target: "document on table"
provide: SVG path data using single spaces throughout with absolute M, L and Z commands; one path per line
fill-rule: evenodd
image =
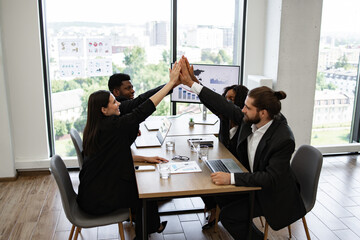
M 190 161 L 186 162 L 173 162 L 169 163 L 170 165 L 171 172 L 172 174 L 181 173 L 200 172 L 202 172 L 202 171 L 198 164 L 194 161 Z

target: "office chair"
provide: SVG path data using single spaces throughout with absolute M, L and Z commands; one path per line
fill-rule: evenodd
M 71 140 L 72 140 L 74 147 L 76 151 L 78 162 L 80 170 L 82 169 L 83 161 L 83 143 L 81 138 L 77 130 L 73 128 L 70 131 Z M 131 210 L 129 207 L 129 219 L 131 226 L 133 226 L 133 222 L 132 217 Z
M 76 240 L 82 228 L 89 228 L 113 224 L 118 223 L 119 231 L 121 239 L 124 240 L 124 230 L 122 222 L 129 218 L 129 213 L 128 208 L 120 209 L 109 214 L 97 216 L 94 216 L 86 213 L 81 210 L 76 200 L 77 195 L 74 190 L 69 174 L 65 165 L 63 161 L 59 155 L 54 155 L 51 159 L 50 165 L 50 169 L 53 175 L 58 186 L 59 190 L 64 211 L 68 219 L 73 225 L 69 236 L 69 240 L 72 239 L 74 232 L 75 228 L 76 228 L 74 240 Z
M 77 156 L 79 166 L 80 170 L 82 169 L 83 161 L 83 148 L 82 144 L 83 144 L 82 140 L 77 130 L 73 128 L 70 131 L 70 133 L 71 139 L 75 148 Z
M 306 213 L 310 212 L 315 205 L 318 185 L 321 170 L 323 161 L 323 157 L 320 151 L 314 147 L 307 145 L 302 145 L 295 154 L 291 163 L 291 167 L 300 185 L 300 193 L 304 203 L 306 211 Z M 307 238 L 309 240 L 311 239 L 308 229 L 305 217 L 303 215 L 302 219 Z M 264 239 L 267 239 L 268 229 L 268 223 L 266 222 L 265 226 L 264 235 Z M 288 228 L 289 232 L 289 238 L 291 238 L 291 229 L 289 224 Z

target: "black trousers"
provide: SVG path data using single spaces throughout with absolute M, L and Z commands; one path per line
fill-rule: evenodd
M 205 207 L 208 211 L 209 210 L 216 208 L 217 203 L 215 197 L 211 196 L 203 196 L 201 197 L 205 205 Z
M 146 211 L 147 220 L 146 218 L 147 226 L 147 232 L 148 234 L 152 233 L 157 232 L 160 226 L 160 218 L 158 210 L 158 206 L 157 201 L 148 201 L 146 206 L 147 212 Z M 142 200 L 138 199 L 136 209 L 135 230 L 137 238 L 137 239 L 141 239 L 142 237 Z
M 250 214 L 250 201 L 249 194 L 242 194 L 240 195 L 232 195 L 216 197 L 216 201 L 221 209 L 220 216 L 220 220 L 222 224 L 235 240 L 243 240 L 248 239 L 249 227 L 250 222 L 249 218 Z M 259 231 L 253 223 L 252 225 L 252 235 L 251 239 L 263 239 L 264 236 L 260 230 Z M 263 215 L 259 205 L 255 198 L 253 217 L 257 217 Z

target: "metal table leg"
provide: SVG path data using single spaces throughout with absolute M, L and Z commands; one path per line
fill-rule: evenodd
M 143 199 L 142 214 L 142 238 L 143 240 L 147 240 L 148 238 L 147 229 L 146 225 L 147 227 L 147 219 L 146 221 L 147 217 L 146 215 L 147 211 L 147 203 L 146 199 Z
M 251 240 L 252 238 L 252 224 L 254 212 L 255 198 L 255 193 L 254 191 L 250 191 L 249 194 L 250 207 L 249 216 L 249 228 L 248 239 Z

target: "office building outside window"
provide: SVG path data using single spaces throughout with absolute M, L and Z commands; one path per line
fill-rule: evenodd
M 351 136 L 354 125 L 359 123 L 354 122 L 354 109 L 357 97 L 358 99 L 356 88 L 359 78 L 358 74 L 360 50 L 360 17 L 357 10 L 360 6 L 359 1 L 353 0 L 336 1 L 332 0 L 323 0 L 323 7 L 321 33 L 318 64 L 318 71 L 317 75 L 312 134 L 311 145 L 329 145 L 346 144 L 352 141 Z
M 225 65 L 240 65 L 239 57 L 240 53 L 238 46 L 241 46 L 241 39 L 236 37 L 242 29 L 238 27 L 243 25 L 238 22 L 242 20 L 242 10 L 243 1 L 235 0 L 229 0 L 219 1 L 213 0 L 207 1 L 205 5 L 203 1 L 182 0 L 178 2 L 177 41 L 177 57 L 186 56 L 191 60 L 191 63 Z M 194 112 L 201 112 L 201 105 L 185 103 L 183 104 L 178 104 L 178 113 L 186 112 L 190 110 Z
M 54 138 L 55 153 L 64 157 L 76 155 L 69 134 L 70 128 L 75 128 L 82 134 L 86 121 L 87 104 L 88 96 L 93 92 L 100 89 L 108 89 L 107 84 L 108 79 L 113 73 L 122 72 L 130 75 L 135 89 L 135 96 L 150 89 L 167 82 L 169 78 L 169 69 L 174 51 L 171 47 L 172 33 L 172 10 L 177 9 L 178 19 L 173 20 L 177 23 L 177 46 L 178 51 L 174 54 L 178 59 L 184 54 L 195 63 L 228 64 L 239 64 L 238 59 L 240 53 L 238 47 L 240 43 L 234 35 L 241 31 L 235 17 L 243 18 L 238 16 L 234 7 L 239 5 L 240 0 L 206 1 L 195 7 L 196 1 L 177 1 L 178 8 L 172 8 L 171 1 L 165 0 L 156 0 L 152 1 L 142 0 L 122 1 L 106 0 L 102 1 L 86 0 L 71 1 L 67 0 L 43 0 L 44 4 L 43 15 L 45 26 L 45 38 L 47 42 L 47 68 L 50 90 L 52 126 Z M 157 108 L 155 115 L 170 115 L 170 97 L 166 97 Z M 198 109 L 200 104 L 195 104 Z
M 107 0 L 103 1 L 83 0 L 76 1 L 62 0 L 47 0 L 45 4 L 46 27 L 49 65 L 48 69 L 51 92 L 53 127 L 55 138 L 55 152 L 63 156 L 75 156 L 75 151 L 69 136 L 69 130 L 74 127 L 81 133 L 86 123 L 86 114 L 87 100 L 90 93 L 100 89 L 108 89 L 107 84 L 108 79 L 113 73 L 120 72 L 128 73 L 131 77 L 135 90 L 135 96 L 145 91 L 162 84 L 168 82 L 168 71 L 170 60 L 170 20 L 171 12 L 170 1 L 164 0 L 147 1 L 143 0 L 125 1 L 113 1 Z M 157 109 L 156 115 L 165 115 L 170 113 L 169 96 Z

